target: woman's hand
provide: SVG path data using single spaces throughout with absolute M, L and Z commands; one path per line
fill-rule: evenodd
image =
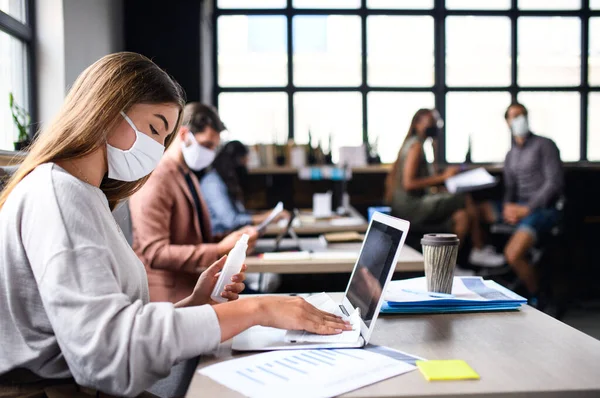
M 257 297 L 259 308 L 257 312 L 259 325 L 288 330 L 304 330 L 313 333 L 321 334 L 325 335 L 338 334 L 344 331 L 352 330 L 352 326 L 340 317 L 320 310 L 315 307 L 302 298 L 298 297 L 276 296 L 269 296 L 265 297 Z
M 176 305 L 177 307 L 190 306 L 195 306 L 207 304 L 217 304 L 210 297 L 218 279 L 221 271 L 228 256 L 224 256 L 213 264 L 200 275 L 197 282 L 192 295 Z M 221 293 L 221 297 L 225 298 L 231 301 L 237 300 L 240 293 L 246 288 L 244 283 L 246 267 L 244 263 L 240 273 L 234 275 L 230 284 L 225 285 L 225 291 Z
M 352 326 L 338 316 L 319 310 L 300 297 L 276 296 L 262 296 L 245 298 L 241 300 L 212 306 L 219 320 L 221 332 L 221 341 L 227 341 L 248 328 L 259 325 L 287 330 L 303 330 L 314 333 L 327 335 L 338 334 L 344 331 L 352 330 Z
M 442 174 L 442 175 L 445 181 L 446 180 L 454 176 L 460 172 L 460 167 L 458 166 L 448 166 L 444 171 Z

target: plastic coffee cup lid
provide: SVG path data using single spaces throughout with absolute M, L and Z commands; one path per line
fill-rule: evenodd
M 458 239 L 457 235 L 453 234 L 435 233 L 430 234 L 425 234 L 422 239 L 421 242 L 422 245 L 435 246 L 454 246 L 459 245 L 460 240 Z

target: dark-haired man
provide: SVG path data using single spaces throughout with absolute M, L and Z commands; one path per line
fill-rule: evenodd
M 506 157 L 504 167 L 504 176 L 505 192 L 502 204 L 497 207 L 496 221 L 501 221 L 518 227 L 511 237 L 504 251 L 506 259 L 530 293 L 535 296 L 538 292 L 538 279 L 534 269 L 527 259 L 527 254 L 537 240 L 550 232 L 559 222 L 561 215 L 556 205 L 563 192 L 563 169 L 558 148 L 551 139 L 535 135 L 529 130 L 528 112 L 524 105 L 516 102 L 508 107 L 505 117 L 513 138 L 513 145 Z
M 197 178 L 193 172 L 208 168 L 215 156 L 215 151 L 220 142 L 220 134 L 225 128 L 215 109 L 209 106 L 198 103 L 189 103 L 184 110 L 182 126 L 157 167 L 144 187 L 130 199 L 130 207 L 134 239 L 133 248 L 147 269 L 151 300 L 176 302 L 190 295 L 195 287 L 198 276 L 203 270 L 231 250 L 243 233 L 250 234 L 250 248 L 254 245 L 258 235 L 255 228 L 247 227 L 227 235 L 219 242 L 214 241 L 208 209 L 201 194 Z

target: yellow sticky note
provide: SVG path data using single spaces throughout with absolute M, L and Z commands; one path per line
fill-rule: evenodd
M 464 360 L 431 360 L 429 361 L 416 361 L 416 364 L 421 372 L 428 381 L 455 380 L 480 379 L 480 377 Z

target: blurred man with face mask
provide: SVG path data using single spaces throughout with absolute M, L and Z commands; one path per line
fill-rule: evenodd
M 185 105 L 182 126 L 148 181 L 141 190 L 131 197 L 130 204 L 134 240 L 133 249 L 146 267 L 149 283 L 151 301 L 165 301 L 176 302 L 189 295 L 193 291 L 198 274 L 231 250 L 244 232 L 250 236 L 249 251 L 253 248 L 258 236 L 256 228 L 248 227 L 232 232 L 219 241 L 214 237 L 208 209 L 201 192 L 195 172 L 199 172 L 209 167 L 215 158 L 216 150 L 220 143 L 220 134 L 225 128 L 215 109 L 206 105 L 195 102 Z
M 560 221 L 560 212 L 555 207 L 563 192 L 563 171 L 559 151 L 553 140 L 532 134 L 529 128 L 527 108 L 519 103 L 514 103 L 507 108 L 505 118 L 513 139 L 513 145 L 506 157 L 504 167 L 505 194 L 502 203 L 498 205 L 496 219 L 518 227 L 505 248 L 505 258 L 532 295 L 538 295 L 538 279 L 534 269 L 527 259 L 528 252 L 538 239 L 549 233 Z

